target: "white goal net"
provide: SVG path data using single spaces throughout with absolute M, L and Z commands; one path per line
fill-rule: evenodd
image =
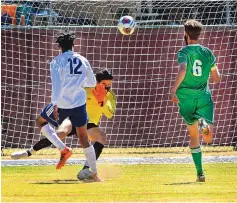
M 189 140 L 185 123 L 178 112 L 178 107 L 170 101 L 169 92 L 178 70 L 176 55 L 177 51 L 184 46 L 184 37 L 183 22 L 188 19 L 196 19 L 202 22 L 204 26 L 204 31 L 200 39 L 201 44 L 210 48 L 217 57 L 217 64 L 223 77 L 220 84 L 210 84 L 215 105 L 215 117 L 213 146 L 224 146 L 231 147 L 236 146 L 237 136 L 236 121 L 237 117 L 237 1 L 225 0 L 177 0 L 157 1 L 153 0 L 141 1 L 131 0 L 115 1 L 63 1 L 59 0 L 43 1 L 16 1 L 2 0 L 1 51 L 1 118 L 2 132 L 1 145 L 2 149 L 11 148 L 29 148 L 43 137 L 35 125 L 35 119 L 43 107 L 51 101 L 51 85 L 49 73 L 49 63 L 59 52 L 55 40 L 56 33 L 66 29 L 76 33 L 75 50 L 85 56 L 89 61 L 95 73 L 101 69 L 108 68 L 113 74 L 114 78 L 112 88 L 117 96 L 117 106 L 116 115 L 110 120 L 102 117 L 100 125 L 108 136 L 107 147 L 185 147 L 189 145 Z M 119 17 L 130 14 L 136 20 L 137 26 L 134 33 L 129 36 L 122 35 L 116 27 Z M 66 139 L 67 145 L 78 148 L 78 142 L 76 136 Z

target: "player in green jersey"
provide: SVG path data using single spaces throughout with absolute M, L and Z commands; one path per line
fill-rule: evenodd
M 193 159 L 197 172 L 197 182 L 205 182 L 205 178 L 202 167 L 202 153 L 199 141 L 199 130 L 200 130 L 204 141 L 211 144 L 212 138 L 212 133 L 214 118 L 214 107 L 210 91 L 208 86 L 209 74 L 215 82 L 220 82 L 220 75 L 217 67 L 216 66 L 216 59 L 211 50 L 202 46 L 197 42 L 202 30 L 202 25 L 200 22 L 193 20 L 189 20 L 184 23 L 185 33 L 184 38 L 187 46 L 178 51 L 178 56 L 179 70 L 174 84 L 171 90 L 171 97 L 173 102 L 178 103 L 179 108 L 179 112 L 187 124 L 190 137 L 190 146 Z

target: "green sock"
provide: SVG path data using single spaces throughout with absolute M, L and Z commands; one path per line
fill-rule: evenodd
M 202 164 L 202 151 L 199 145 L 198 147 L 194 148 L 190 148 L 191 150 L 192 155 L 194 163 L 195 163 L 196 171 L 197 169 L 197 174 L 201 174 L 203 173 Z

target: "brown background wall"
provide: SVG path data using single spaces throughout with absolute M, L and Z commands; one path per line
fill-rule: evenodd
M 147 29 L 139 29 L 131 36 L 123 36 L 113 28 L 102 28 L 92 29 L 87 28 L 75 29 L 77 38 L 75 50 L 88 58 L 95 72 L 103 68 L 107 68 L 112 71 L 115 79 L 112 87 L 117 95 L 117 107 L 116 116 L 111 120 L 102 117 L 101 126 L 108 135 L 108 145 L 117 147 L 136 146 L 188 146 L 188 137 L 185 124 L 178 114 L 178 108 L 169 101 L 169 90 L 179 67 L 176 61 L 176 53 L 183 45 L 183 30 L 179 28 L 171 28 Z M 35 126 L 34 120 L 44 106 L 50 102 L 51 88 L 49 73 L 49 62 L 58 52 L 53 36 L 59 31 L 55 30 L 33 29 L 20 30 L 2 30 L 2 46 L 1 95 L 3 130 L 2 141 L 2 147 L 29 147 L 40 139 L 39 131 Z M 237 47 L 236 30 L 230 30 L 224 28 L 207 27 L 201 38 L 201 43 L 213 50 L 217 58 L 217 63 L 223 76 L 221 84 L 210 85 L 216 106 L 215 116 L 214 145 L 233 145 L 236 141 L 237 98 L 237 74 Z M 67 143 L 77 147 L 77 140 L 69 138 Z

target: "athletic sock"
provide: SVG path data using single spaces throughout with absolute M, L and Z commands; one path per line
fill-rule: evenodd
M 66 146 L 60 139 L 57 135 L 53 128 L 48 124 L 44 125 L 41 129 L 41 133 L 47 138 L 48 138 L 49 141 L 61 151 L 64 150 L 64 149 Z
M 51 145 L 53 144 L 46 138 L 44 138 L 42 139 L 33 146 L 33 150 L 36 151 L 38 151 L 42 149 L 50 146 Z
M 97 160 L 101 154 L 104 147 L 104 145 L 98 142 L 95 142 L 93 146 L 95 151 L 96 159 Z M 87 161 L 86 161 L 84 165 L 83 169 L 89 168 L 89 165 Z
M 88 164 L 91 169 L 92 173 L 96 173 L 97 175 L 96 161 L 96 157 L 94 148 L 91 144 L 89 147 L 83 149 L 84 151 L 84 153 L 88 162 Z
M 196 169 L 198 175 L 203 174 L 202 163 L 202 151 L 200 146 L 199 146 L 195 148 L 190 148 L 191 150 L 192 156 Z

